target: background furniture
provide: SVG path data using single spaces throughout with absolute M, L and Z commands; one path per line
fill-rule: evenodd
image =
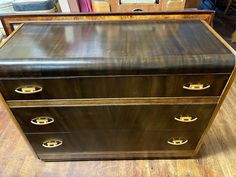
M 208 11 L 192 10 L 194 11 L 188 10 L 190 11 L 165 12 L 145 12 L 131 13 L 133 12 L 127 13 L 82 13 L 68 14 L 64 13 L 40 14 L 23 14 L 25 15 L 20 14 L 14 15 L 16 14 L 10 14 L 0 15 L 0 19 L 3 25 L 3 26 L 7 36 L 8 35 L 12 33 L 14 29 L 14 25 L 19 24 L 21 24 L 25 22 L 36 21 L 40 22 L 41 21 L 68 21 L 91 20 L 120 20 L 124 19 L 129 20 L 150 20 L 173 19 L 200 19 L 206 21 L 207 23 L 211 25 L 214 15 L 214 11 Z
M 108 0 L 108 4 L 109 3 L 111 8 L 111 12 L 121 12 L 144 11 L 181 11 L 185 9 L 183 8 L 191 8 L 189 7 L 193 5 L 191 4 L 187 4 L 187 6 L 185 6 L 185 0 L 159 0 L 151 2 L 147 2 L 137 1 L 139 3 L 128 3 L 129 1 L 125 2 L 127 1 L 124 2 L 120 0 Z M 198 5 L 194 7 L 197 8 L 198 6 Z
M 12 3 L 15 13 L 47 13 L 56 12 L 57 10 L 56 5 L 57 1 L 55 0 L 14 0 Z

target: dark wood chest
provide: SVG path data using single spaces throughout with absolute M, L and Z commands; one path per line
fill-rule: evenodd
M 12 118 L 39 158 L 46 161 L 100 159 L 119 159 L 181 157 L 193 157 L 198 151 L 205 135 L 216 115 L 233 80 L 235 63 L 235 52 L 213 29 L 204 22 L 199 20 L 180 20 L 150 21 L 103 21 L 51 23 L 26 23 L 0 48 L 0 91 L 6 103 L 6 109 L 10 108 L 13 114 Z

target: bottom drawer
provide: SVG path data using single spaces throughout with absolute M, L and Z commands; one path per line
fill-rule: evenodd
M 116 152 L 120 152 L 149 151 L 161 151 L 172 150 L 176 151 L 183 150 L 194 150 L 200 137 L 200 134 L 193 132 L 171 131 L 120 131 L 114 130 L 84 131 L 84 130 L 77 133 L 66 133 L 44 134 L 26 134 L 27 137 L 37 154 L 53 154 L 74 153 L 97 153 Z

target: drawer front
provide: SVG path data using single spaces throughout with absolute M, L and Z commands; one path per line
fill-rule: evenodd
M 93 130 L 97 129 L 118 130 L 192 130 L 194 129 L 198 131 L 203 130 L 206 126 L 214 110 L 215 106 L 214 104 L 200 104 L 184 105 L 178 104 L 180 105 L 132 105 L 110 106 L 85 106 L 63 107 L 28 108 L 17 108 L 11 109 L 14 115 L 25 133 L 40 132 L 75 132 L 88 129 Z
M 195 147 L 200 137 L 200 135 L 193 132 L 187 132 L 179 131 L 181 132 L 169 131 L 136 131 L 98 130 L 100 131 L 94 130 L 92 131 L 89 130 L 85 131 L 81 131 L 75 134 L 76 133 L 40 134 L 26 134 L 27 137 L 37 154 L 66 153 L 86 152 L 127 151 L 144 151 L 167 150 L 193 150 Z M 184 140 L 178 145 L 174 145 L 167 142 L 173 142 L 173 139 L 180 140 Z
M 113 98 L 148 97 L 181 97 L 204 96 L 219 96 L 227 82 L 229 75 L 217 74 L 219 75 L 179 75 L 157 76 L 134 76 L 112 77 L 79 77 L 75 78 L 39 79 L 32 79 L 0 80 L 0 91 L 6 100 L 18 100 L 25 99 L 23 100 L 40 99 L 65 99 L 88 98 Z

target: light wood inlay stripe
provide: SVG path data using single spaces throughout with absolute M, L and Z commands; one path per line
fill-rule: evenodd
M 8 36 L 6 36 L 8 37 L 2 40 L 4 41 L 0 42 L 0 49 L 12 38 L 15 34 L 24 24 L 23 22 L 22 24 L 21 24 Z
M 11 108 L 32 107 L 59 107 L 64 106 L 62 107 L 69 106 L 90 106 L 117 105 L 139 105 L 160 104 L 215 104 L 217 103 L 219 98 L 217 97 L 194 98 L 190 97 L 188 98 L 141 98 L 133 99 L 135 98 L 129 99 L 130 98 L 124 99 L 126 98 L 120 99 L 119 98 L 113 99 L 61 99 L 39 100 L 15 100 L 7 101 L 8 106 Z

